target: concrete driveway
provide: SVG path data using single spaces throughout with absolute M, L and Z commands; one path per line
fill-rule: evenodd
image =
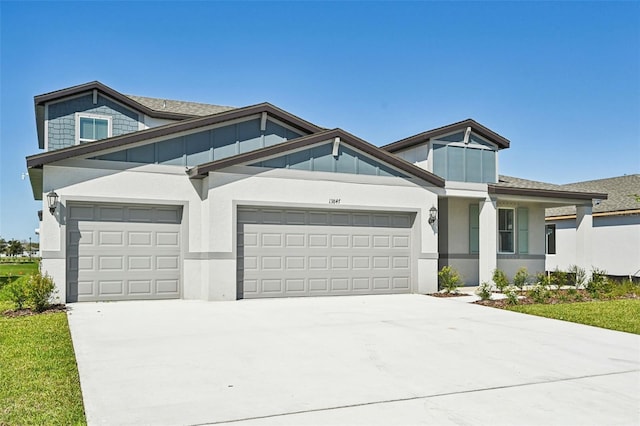
M 70 305 L 69 320 L 79 368 L 87 419 L 90 424 L 183 425 L 210 424 L 376 424 L 488 424 L 571 424 L 592 425 L 640 424 L 640 336 L 419 295 L 392 295 L 207 302 L 182 300 L 103 303 L 79 303 Z

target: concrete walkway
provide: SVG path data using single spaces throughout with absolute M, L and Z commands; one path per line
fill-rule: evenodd
M 466 424 L 509 425 L 527 424 L 640 425 L 640 336 L 419 295 L 393 295 L 259 300 L 230 302 L 162 301 L 102 303 L 78 303 L 70 305 L 69 320 L 78 363 L 87 418 L 90 424 L 182 425 L 217 424 L 275 425 L 357 424 L 364 425 Z

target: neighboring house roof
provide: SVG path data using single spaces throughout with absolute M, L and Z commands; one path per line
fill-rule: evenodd
M 181 114 L 193 116 L 203 116 L 215 114 L 235 109 L 235 107 L 208 104 L 156 98 L 147 97 L 132 95 L 124 95 L 129 98 L 157 112 L 165 112 Z
M 200 179 L 205 177 L 211 172 L 235 165 L 243 164 L 278 155 L 305 147 L 339 138 L 341 143 L 345 143 L 373 157 L 407 173 L 440 187 L 444 187 L 445 180 L 419 167 L 381 149 L 341 129 L 331 129 L 305 136 L 275 145 L 207 163 L 189 169 L 189 176 L 194 179 Z
M 381 148 L 390 152 L 395 152 L 423 143 L 429 139 L 455 132 L 464 130 L 468 127 L 471 127 L 472 131 L 498 146 L 500 149 L 509 147 L 510 141 L 472 119 L 467 119 L 462 121 L 420 133 L 398 141 L 382 146 Z
M 217 114 L 194 118 L 178 122 L 126 134 L 89 143 L 82 144 L 34 155 L 27 157 L 27 167 L 32 168 L 37 168 L 53 162 L 99 152 L 109 149 L 121 147 L 165 136 L 169 136 L 177 133 L 196 129 L 258 114 L 265 113 L 291 126 L 306 132 L 313 133 L 324 130 L 317 126 L 268 103 L 262 103 L 256 105 L 235 109 Z
M 565 188 L 563 186 L 542 182 L 507 176 L 500 175 L 497 183 L 488 184 L 488 193 L 511 195 L 525 195 L 546 197 L 559 198 L 565 198 L 589 200 L 594 199 L 607 199 L 607 194 L 602 192 Z
M 633 174 L 610 178 L 580 182 L 563 185 L 558 186 L 564 190 L 581 191 L 590 191 L 607 193 L 608 197 L 593 207 L 593 211 L 594 215 L 608 215 L 619 214 L 640 213 L 640 174 Z M 576 214 L 576 210 L 575 206 L 569 206 L 546 209 L 546 214 L 547 218 L 573 218 Z
M 35 96 L 34 99 L 39 147 L 44 150 L 44 107 L 46 103 L 85 93 L 91 93 L 95 90 L 135 110 L 151 117 L 175 120 L 182 120 L 205 115 L 214 114 L 232 109 L 233 107 L 210 105 L 188 102 L 166 100 L 129 95 L 125 95 L 97 81 L 83 84 Z

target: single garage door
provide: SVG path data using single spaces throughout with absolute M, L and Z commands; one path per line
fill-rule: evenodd
M 73 204 L 68 205 L 67 226 L 67 301 L 90 301 L 179 298 L 180 294 L 180 236 L 181 208 L 173 206 L 95 204 Z
M 370 294 L 410 293 L 411 273 L 411 230 L 415 215 L 407 213 L 325 211 L 259 208 L 238 208 L 238 296 L 246 298 Z

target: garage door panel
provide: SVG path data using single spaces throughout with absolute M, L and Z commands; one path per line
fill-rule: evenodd
M 246 298 L 350 294 L 405 293 L 410 292 L 411 274 L 411 229 L 414 215 L 402 213 L 300 211 L 251 208 L 245 211 L 242 207 L 238 212 L 238 258 L 237 262 L 239 293 Z
M 181 209 L 177 207 L 118 205 L 77 205 L 71 204 L 67 231 L 67 249 L 68 301 L 80 301 L 176 298 L 180 296 L 181 263 L 180 258 L 180 231 Z

